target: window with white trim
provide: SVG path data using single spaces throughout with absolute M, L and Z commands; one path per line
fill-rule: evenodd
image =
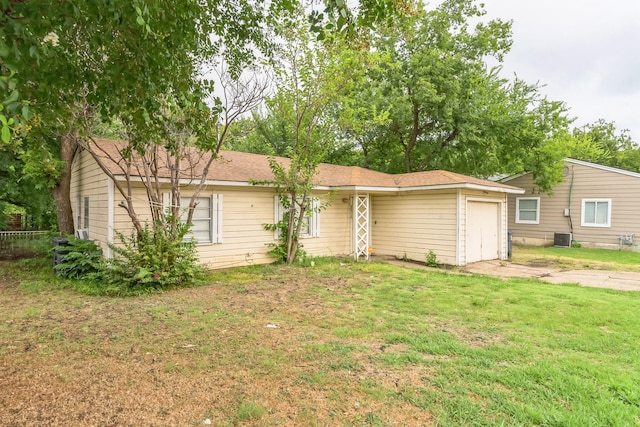
M 320 218 L 319 211 L 320 203 L 318 199 L 314 198 L 309 209 L 306 212 L 301 229 L 299 237 L 302 238 L 320 237 Z M 278 222 L 283 220 L 286 211 L 278 196 L 274 196 L 274 222 Z M 274 233 L 274 239 L 279 239 L 278 229 Z
M 611 227 L 611 199 L 582 199 L 582 206 L 581 225 L 589 227 Z
M 185 238 L 195 240 L 198 244 L 217 243 L 222 243 L 222 194 L 214 194 L 210 196 L 202 196 L 196 198 L 196 204 L 192 218 L 192 228 Z M 180 197 L 180 220 L 186 222 L 188 217 L 189 205 L 191 197 Z M 165 193 L 163 196 L 164 207 L 169 207 L 171 198 L 169 193 Z
M 515 222 L 523 224 L 539 224 L 540 208 L 540 197 L 523 197 L 516 199 L 516 215 Z

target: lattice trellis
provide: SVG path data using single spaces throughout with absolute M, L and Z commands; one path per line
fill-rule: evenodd
M 357 260 L 363 257 L 368 260 L 369 258 L 369 195 L 358 195 L 355 197 L 354 210 L 354 216 L 355 258 Z

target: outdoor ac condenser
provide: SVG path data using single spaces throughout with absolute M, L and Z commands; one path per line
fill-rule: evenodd
M 572 238 L 572 234 L 570 233 L 554 233 L 554 246 L 559 247 L 571 247 Z

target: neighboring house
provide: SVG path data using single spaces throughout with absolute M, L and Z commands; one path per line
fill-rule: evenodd
M 301 240 L 304 250 L 311 255 L 347 255 L 366 260 L 370 254 L 394 256 L 424 262 L 426 254 L 431 250 L 435 252 L 439 264 L 464 265 L 475 261 L 507 258 L 507 194 L 519 194 L 524 191 L 511 186 L 444 171 L 434 171 L 392 175 L 355 167 L 320 164 L 314 195 L 332 194 L 332 202 L 328 208 L 313 215 L 305 226 L 305 234 Z M 194 237 L 199 243 L 197 247 L 202 262 L 213 268 L 273 262 L 267 244 L 275 241 L 274 233 L 264 229 L 264 224 L 273 224 L 280 215 L 279 203 L 273 187 L 251 185 L 250 180 L 264 181 L 272 179 L 267 156 L 237 152 L 221 152 L 208 173 L 206 188 L 200 195 L 194 218 Z M 80 151 L 72 164 L 71 192 L 76 226 L 101 245 L 108 256 L 112 256 L 106 244 L 115 242 L 114 230 L 128 233 L 132 226 L 124 209 L 118 206 L 123 199 L 89 153 Z M 147 213 L 148 200 L 142 185 L 134 186 L 138 214 Z M 100 139 L 98 143 L 116 156 L 118 143 Z M 125 179 L 114 162 L 108 160 L 107 165 L 119 181 Z M 183 196 L 190 197 L 193 186 L 185 183 L 181 191 Z M 278 159 L 287 165 L 289 159 Z
M 563 181 L 554 188 L 552 196 L 536 192 L 531 173 L 505 179 L 501 182 L 526 189 L 525 195 L 509 194 L 509 230 L 513 233 L 513 242 L 525 244 L 569 246 L 573 240 L 584 246 L 614 248 L 635 247 L 634 236 L 640 239 L 640 222 L 637 217 L 640 207 L 640 174 L 607 166 L 571 159 L 564 159 Z

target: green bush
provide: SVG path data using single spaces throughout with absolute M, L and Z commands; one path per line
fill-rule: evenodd
M 271 248 L 268 253 L 276 258 L 278 262 L 287 263 L 287 250 L 288 244 L 287 240 L 288 232 L 289 215 L 288 211 L 283 214 L 283 219 L 274 224 L 264 224 L 263 226 L 265 230 L 278 232 L 277 233 L 279 237 L 277 243 L 275 242 L 266 243 L 265 245 Z M 306 263 L 307 254 L 302 248 L 303 244 L 300 244 L 295 254 L 293 262 Z M 280 199 L 282 204 L 288 209 L 290 203 L 286 197 Z M 299 239 L 295 231 L 292 235 L 292 239 Z
M 175 231 L 166 230 L 160 222 L 152 226 L 147 223 L 139 236 L 133 233 L 128 237 L 118 233 L 122 246 L 110 245 L 115 258 L 108 260 L 107 267 L 103 272 L 103 279 L 110 289 L 116 289 L 125 294 L 151 291 L 195 284 L 203 275 L 203 269 L 199 262 L 194 241 L 184 239 L 190 229 L 189 225 L 179 222 Z
M 82 240 L 69 236 L 67 238 L 69 246 L 59 247 L 55 247 L 54 250 L 62 250 L 67 253 L 61 257 L 62 262 L 54 267 L 56 274 L 72 279 L 89 279 L 104 268 L 103 258 L 101 249 L 91 240 Z

